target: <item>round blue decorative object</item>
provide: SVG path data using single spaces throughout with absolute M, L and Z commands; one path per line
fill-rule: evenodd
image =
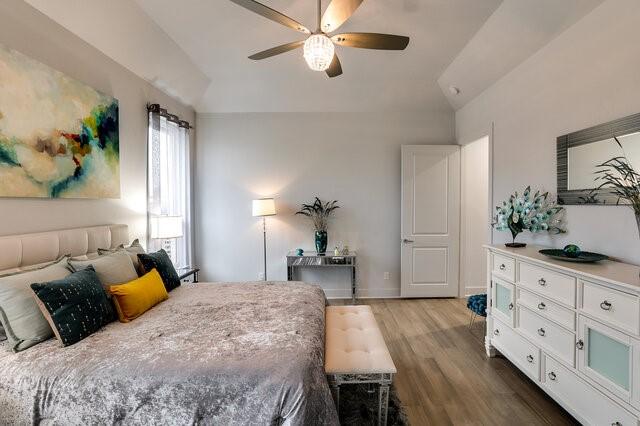
M 478 315 L 486 317 L 486 313 L 487 295 L 485 294 L 479 294 L 477 295 L 473 295 L 468 298 L 467 303 L 467 308 Z
M 563 250 L 563 251 L 568 257 L 572 257 L 573 258 L 578 257 L 581 251 L 581 250 L 578 246 L 573 244 L 568 244 L 570 245 L 565 246 Z
M 300 248 L 299 247 L 296 251 L 297 256 L 302 256 L 304 252 L 304 250 Z

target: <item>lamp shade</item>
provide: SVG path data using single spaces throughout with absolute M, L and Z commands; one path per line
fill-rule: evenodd
M 266 198 L 260 199 L 253 200 L 252 207 L 252 214 L 254 217 L 271 216 L 276 214 L 275 203 L 273 198 Z
M 169 239 L 183 237 L 183 225 L 181 216 L 157 216 L 155 217 L 151 217 L 150 222 L 150 228 L 151 238 L 158 239 Z

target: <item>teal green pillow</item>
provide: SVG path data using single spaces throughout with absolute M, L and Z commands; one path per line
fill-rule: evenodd
M 15 351 L 21 351 L 41 342 L 53 337 L 53 332 L 47 321 L 41 312 L 30 288 L 31 283 L 60 279 L 72 274 L 66 266 L 67 261 L 66 257 L 55 263 L 42 268 L 0 277 L 0 322 L 8 341 L 8 346 Z
M 138 257 L 146 272 L 147 273 L 154 269 L 156 269 L 161 277 L 167 291 L 169 292 L 181 285 L 179 277 L 168 255 L 164 249 L 162 249 L 154 253 L 142 254 L 138 254 Z
M 78 342 L 87 337 L 115 319 L 115 314 L 112 306 L 94 268 L 90 265 L 86 268 L 70 275 L 62 279 L 44 283 L 34 283 L 30 285 L 37 298 L 38 304 L 42 312 L 49 322 L 56 336 L 65 347 Z

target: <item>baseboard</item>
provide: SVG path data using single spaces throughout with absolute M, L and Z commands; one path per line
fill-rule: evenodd
M 383 288 L 381 289 L 357 289 L 357 299 L 377 299 L 400 298 L 400 288 Z M 351 295 L 350 291 L 342 289 L 323 289 L 328 300 L 329 299 L 350 299 Z
M 487 286 L 484 286 L 480 287 L 469 287 L 465 288 L 465 297 L 476 294 L 485 293 L 486 293 Z

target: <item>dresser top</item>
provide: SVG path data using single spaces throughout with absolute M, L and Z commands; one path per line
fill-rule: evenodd
M 508 255 L 545 266 L 549 266 L 561 271 L 579 275 L 585 278 L 606 282 L 627 288 L 636 292 L 640 292 L 640 267 L 634 265 L 608 260 L 592 263 L 580 263 L 563 261 L 550 258 L 539 253 L 540 249 L 549 248 L 533 245 L 528 245 L 523 248 L 512 248 L 502 245 L 485 245 L 484 247 L 494 252 Z

